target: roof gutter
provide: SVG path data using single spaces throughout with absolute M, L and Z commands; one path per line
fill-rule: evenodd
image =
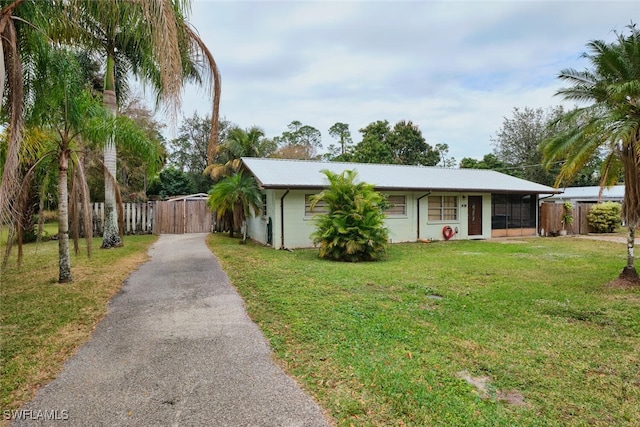
M 420 240 L 420 200 L 425 197 L 430 195 L 432 191 L 429 191 L 429 192 L 421 196 L 417 199 L 417 236 L 416 240 Z
M 284 232 L 284 199 L 288 194 L 290 191 L 290 189 L 287 189 L 280 199 L 280 205 L 281 227 L 281 245 L 280 249 L 286 249 L 284 242 L 285 233 Z

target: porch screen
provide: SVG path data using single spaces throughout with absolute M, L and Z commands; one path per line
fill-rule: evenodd
M 535 195 L 517 195 L 513 194 L 509 195 L 497 194 L 492 194 L 492 229 L 532 228 L 536 228 L 536 199 Z

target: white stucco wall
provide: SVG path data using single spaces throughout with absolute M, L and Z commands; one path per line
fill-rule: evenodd
M 444 240 L 443 233 L 443 228 L 448 225 L 454 230 L 458 230 L 450 240 L 460 239 L 465 240 L 470 238 L 475 239 L 486 239 L 491 237 L 491 193 L 462 193 L 440 192 L 435 192 L 430 194 L 432 196 L 458 196 L 458 219 L 447 221 L 429 221 L 428 216 L 428 197 L 424 197 L 420 201 L 420 239 L 437 240 Z M 468 223 L 468 196 L 482 196 L 482 235 L 469 236 Z
M 262 212 L 257 216 L 250 217 L 247 222 L 248 226 L 247 232 L 249 237 L 250 238 L 264 244 L 267 242 L 267 222 L 269 217 L 271 217 L 273 222 L 275 204 L 273 198 L 273 190 L 267 190 L 262 192 L 267 196 L 267 212 Z
M 491 193 L 430 193 L 430 195 L 453 195 L 458 197 L 458 221 L 428 221 L 428 196 L 422 192 L 384 192 L 385 195 L 406 195 L 406 215 L 390 216 L 385 220 L 389 230 L 389 238 L 392 243 L 407 242 L 412 242 L 418 239 L 440 240 L 444 239 L 442 232 L 444 226 L 448 225 L 458 232 L 451 239 L 466 239 L 470 238 L 483 239 L 491 237 Z M 292 190 L 285 194 L 285 190 L 264 190 L 267 197 L 267 213 L 248 220 L 248 233 L 251 238 L 265 244 L 267 240 L 266 230 L 268 217 L 272 218 L 273 247 L 278 249 L 283 247 L 282 238 L 281 201 L 284 205 L 284 248 L 300 248 L 313 246 L 310 236 L 315 228 L 314 221 L 309 217 L 305 217 L 305 195 L 315 193 L 309 190 Z M 482 235 L 469 237 L 468 232 L 468 210 L 467 201 L 469 196 L 482 196 Z M 420 205 L 419 212 L 420 224 L 418 228 L 418 198 Z

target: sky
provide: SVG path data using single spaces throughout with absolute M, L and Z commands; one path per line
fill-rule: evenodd
M 623 33 L 631 22 L 640 22 L 640 1 L 293 1 L 219 1 L 193 0 L 189 21 L 214 55 L 222 76 L 221 116 L 245 129 L 256 124 L 271 138 L 280 135 L 294 119 L 321 131 L 324 148 L 336 142 L 327 131 L 336 122 L 348 123 L 354 142 L 362 140 L 358 130 L 377 120 L 387 120 L 392 125 L 403 119 L 417 124 L 429 145 L 449 144 L 449 155 L 460 161 L 464 156 L 479 159 L 493 151 L 492 140 L 507 118 L 512 118 L 514 108 L 546 108 L 558 105 L 572 106 L 553 94 L 566 85 L 557 78 L 559 71 L 567 68 L 584 69 L 590 65 L 582 56 L 591 40 L 615 41 L 615 31 Z M 211 100 L 202 89 L 190 86 L 185 89 L 182 100 L 182 117 L 211 115 Z

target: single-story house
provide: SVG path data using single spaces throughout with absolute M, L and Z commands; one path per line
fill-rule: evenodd
M 547 197 L 541 196 L 541 201 L 546 202 L 560 203 L 569 202 L 575 205 L 579 203 L 595 203 L 609 201 L 613 201 L 622 203 L 624 196 L 625 185 L 614 185 L 614 186 L 602 188 L 599 186 L 569 187 L 565 188 L 561 194 L 552 194 Z
M 328 182 L 322 171 L 327 170 L 339 174 L 346 170 L 357 170 L 357 180 L 371 184 L 388 198 L 391 206 L 386 212 L 386 223 L 391 243 L 425 240 L 472 239 L 513 236 L 537 236 L 538 206 L 538 194 L 557 194 L 560 190 L 490 170 L 456 169 L 416 166 L 310 161 L 260 158 L 242 158 L 242 170 L 254 176 L 263 194 L 263 207 L 261 215 L 248 220 L 248 234 L 252 239 L 277 248 L 297 248 L 314 246 L 310 235 L 315 229 L 313 217 L 323 209 L 318 206 L 312 212 L 309 198 L 327 188 Z

